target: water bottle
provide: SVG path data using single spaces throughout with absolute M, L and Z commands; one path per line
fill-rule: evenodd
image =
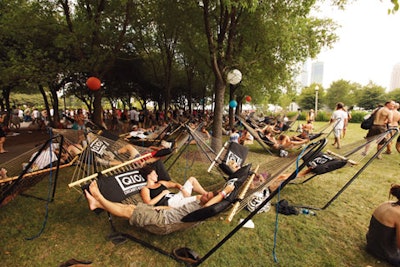
M 300 208 L 300 214 L 315 216 L 316 216 L 316 213 L 314 211 L 304 208 Z

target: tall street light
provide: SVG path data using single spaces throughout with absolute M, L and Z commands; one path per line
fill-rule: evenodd
M 315 87 L 315 118 L 317 117 L 318 107 L 318 97 L 319 87 L 317 84 Z

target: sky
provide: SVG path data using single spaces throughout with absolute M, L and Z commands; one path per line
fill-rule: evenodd
M 316 60 L 324 62 L 324 70 L 323 87 L 329 87 L 332 82 L 341 79 L 366 85 L 371 81 L 380 86 L 389 89 L 392 70 L 394 65 L 400 62 L 400 13 L 388 15 L 387 9 L 391 6 L 389 0 L 359 0 L 354 3 L 348 5 L 344 11 L 336 8 L 328 7 L 324 7 L 323 12 L 316 16 L 331 18 L 341 26 L 336 32 L 340 39 L 334 44 L 333 49 L 323 49 Z

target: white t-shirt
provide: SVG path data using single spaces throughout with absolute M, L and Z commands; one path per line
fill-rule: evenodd
M 344 123 L 346 119 L 347 121 L 348 116 L 347 112 L 341 109 L 337 110 L 335 110 L 332 115 L 331 118 L 334 122 L 336 124 L 335 127 L 336 130 L 345 128 L 344 127 Z M 340 120 L 337 124 L 336 123 L 337 120 Z

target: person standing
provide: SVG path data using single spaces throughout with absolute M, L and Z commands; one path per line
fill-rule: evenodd
M 307 121 L 310 120 L 313 122 L 314 120 L 315 122 L 315 113 L 313 109 L 310 109 L 307 115 Z
M 5 118 L 7 114 L 6 113 L 1 115 L 0 116 L 0 153 L 4 153 L 8 151 L 4 150 L 4 145 L 6 138 L 6 132 L 4 130 L 4 124 Z
M 334 142 L 332 145 L 336 146 L 339 150 L 341 147 L 341 143 L 340 141 L 344 126 L 348 123 L 347 122 L 348 116 L 346 111 L 344 109 L 344 105 L 341 101 L 336 104 L 336 109 L 333 113 L 331 117 L 330 123 L 334 123 L 334 129 L 333 127 L 334 137 Z
M 351 119 L 352 118 L 351 111 L 346 108 L 344 108 L 344 110 L 347 114 L 347 121 L 344 126 L 342 135 L 342 139 L 345 138 L 346 133 L 347 129 L 348 123 Z
M 86 129 L 85 124 L 85 116 L 82 109 L 78 109 L 77 112 L 74 117 L 75 122 L 77 131 L 78 130 L 84 130 Z
M 397 110 L 400 108 L 400 104 L 396 102 L 392 111 L 393 115 L 392 120 L 389 124 L 388 122 L 388 128 L 391 129 L 398 129 L 399 127 L 400 116 L 400 112 Z M 392 141 L 388 143 L 386 149 L 386 154 L 392 154 L 392 149 L 391 149 L 393 141 L 392 143 Z M 393 137 L 391 136 L 397 132 L 391 132 L 389 137 Z
M 375 113 L 373 125 L 371 127 L 368 131 L 366 138 L 367 138 L 381 134 L 387 131 L 388 127 L 389 124 L 392 123 L 393 117 L 393 113 L 392 111 L 395 105 L 395 101 L 387 101 L 384 106 L 374 111 Z M 382 148 L 386 141 L 387 140 L 383 139 L 378 143 L 377 148 L 378 151 Z M 382 155 L 378 155 L 377 157 L 378 159 L 382 159 Z M 369 145 L 367 145 L 365 149 L 367 151 L 369 147 Z

